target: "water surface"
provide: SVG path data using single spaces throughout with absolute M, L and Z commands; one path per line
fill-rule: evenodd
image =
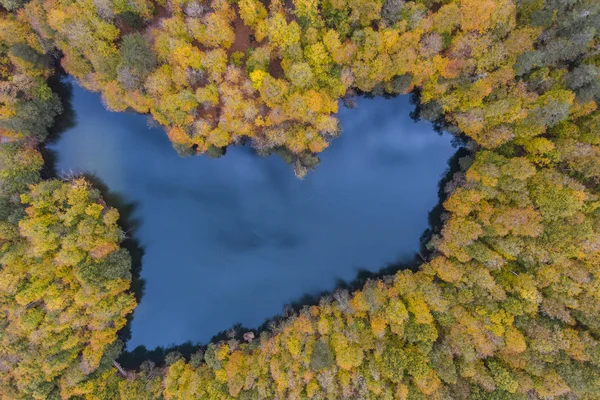
M 145 249 L 141 277 L 146 280 L 145 296 L 135 311 L 128 350 L 142 344 L 148 347 L 181 343 L 187 340 L 206 342 L 215 334 L 239 322 L 252 328 L 281 311 L 282 306 L 306 294 L 333 289 L 337 279 L 352 280 L 359 269 L 377 270 L 399 260 L 412 257 L 419 246 L 419 237 L 427 227 L 428 212 L 437 204 L 437 185 L 453 152 L 449 135 L 439 136 L 428 123 L 414 123 L 408 115 L 412 109 L 407 96 L 390 99 L 359 99 L 357 109 L 340 109 L 343 133 L 322 155 L 322 164 L 303 181 L 296 179 L 291 168 L 277 157 L 260 158 L 248 148 L 230 148 L 225 156 L 215 160 L 205 157 L 179 158 L 161 128 L 148 128 L 147 117 L 128 113 L 112 113 L 105 110 L 98 95 L 74 86 L 73 101 L 77 123 L 52 146 L 58 153 L 57 170 L 64 172 L 84 172 L 96 174 L 112 190 L 137 205 L 133 216 L 141 221 L 136 237 Z

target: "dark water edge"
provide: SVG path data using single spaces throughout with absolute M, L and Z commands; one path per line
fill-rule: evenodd
M 84 173 L 80 175 L 93 185 L 95 189 L 99 190 L 105 203 L 110 207 L 119 210 L 118 226 L 127 234 L 120 246 L 129 251 L 131 258 L 131 270 L 132 278 L 130 290 L 139 304 L 143 296 L 145 282 L 141 277 L 142 261 L 144 254 L 144 249 L 136 238 L 136 231 L 139 226 L 140 221 L 134 217 L 137 205 L 128 201 L 121 194 L 111 191 L 102 179 L 92 174 Z M 57 171 L 58 161 L 58 152 L 51 147 L 60 140 L 63 133 L 77 126 L 77 116 L 73 104 L 73 91 L 74 87 L 72 81 L 60 65 L 59 61 L 54 60 L 54 67 L 57 73 L 49 78 L 48 84 L 52 91 L 59 96 L 62 107 L 62 113 L 55 118 L 54 124 L 48 131 L 48 135 L 38 150 L 42 156 L 44 164 L 40 174 L 43 180 L 66 178 Z M 125 344 L 131 337 L 131 322 L 134 314 L 129 314 L 127 324 L 119 333 L 119 339 Z
M 448 168 L 438 184 L 438 203 L 430 212 L 428 216 L 429 226 L 423 233 L 420 239 L 421 245 L 420 249 L 411 260 L 389 264 L 375 271 L 365 269 L 358 271 L 355 278 L 350 281 L 338 280 L 334 288 L 317 293 L 308 293 L 295 299 L 288 304 L 284 305 L 282 312 L 267 319 L 259 326 L 255 328 L 247 327 L 238 323 L 223 331 L 216 333 L 207 343 L 215 343 L 220 341 L 234 339 L 240 342 L 244 342 L 243 335 L 247 332 L 252 332 L 256 338 L 264 332 L 272 332 L 272 327 L 276 326 L 291 316 L 296 314 L 304 307 L 318 305 L 322 298 L 331 297 L 337 290 L 345 290 L 352 292 L 362 289 L 369 280 L 385 280 L 390 278 L 396 273 L 402 270 L 409 270 L 416 272 L 422 264 L 430 259 L 434 251 L 427 246 L 433 234 L 441 232 L 442 224 L 443 203 L 448 197 L 444 189 L 447 183 L 451 181 L 454 174 L 461 170 L 459 163 L 460 158 L 469 157 L 472 153 L 464 147 L 459 147 L 454 155 L 448 161 Z M 176 354 L 189 361 L 193 355 L 205 352 L 208 344 L 189 341 L 183 343 L 167 346 L 158 346 L 149 349 L 142 344 L 131 350 L 123 351 L 117 361 L 125 368 L 129 370 L 137 370 L 143 362 L 150 361 L 158 367 L 164 366 L 167 354 Z
M 302 305 L 315 304 L 323 295 L 327 295 L 340 288 L 352 290 L 362 287 L 367 280 L 378 278 L 392 274 L 401 269 L 416 269 L 428 255 L 426 249 L 421 245 L 420 256 L 418 250 L 413 257 L 404 257 L 401 261 L 390 263 L 382 269 L 377 270 L 377 266 L 369 266 L 370 269 L 358 269 L 355 279 L 337 279 L 331 290 L 317 291 L 312 290 L 287 302 L 284 314 L 272 317 L 253 329 L 247 329 L 238 324 L 234 326 L 238 336 L 251 330 L 257 334 L 285 316 L 298 310 Z M 141 222 L 139 215 L 139 202 L 132 201 L 117 190 L 109 190 L 108 185 L 97 176 L 86 172 L 85 174 L 104 195 L 108 204 L 118 209 L 121 214 L 120 226 L 128 233 L 128 238 L 123 245 L 131 251 L 133 261 L 132 270 L 134 278 L 133 287 L 136 298 L 140 301 L 144 292 L 144 280 L 140 276 L 142 261 L 145 249 L 137 238 L 137 231 Z M 166 348 L 158 345 L 155 350 L 149 351 L 142 345 L 131 351 L 124 352 L 119 359 L 125 367 L 132 368 L 139 364 L 143 359 L 152 359 L 158 362 L 163 358 L 164 354 L 175 348 L 184 355 L 189 355 L 201 347 L 194 343 L 207 342 L 205 339 Z M 58 158 L 54 152 L 56 144 L 62 139 L 60 129 L 50 137 L 50 145 L 46 152 L 52 156 L 44 156 L 50 166 L 58 166 Z M 75 110 L 71 107 L 70 117 L 64 123 L 67 131 L 76 125 Z M 232 329 L 227 329 L 213 336 L 211 340 L 227 338 L 232 337 Z M 131 323 L 128 327 L 120 336 L 122 340 L 126 341 L 131 338 Z M 66 84 L 67 89 L 63 98 L 68 103 L 73 97 Z M 438 197 L 443 194 L 442 183 L 446 181 L 448 173 L 439 183 Z M 451 158 L 450 174 L 456 163 L 456 154 L 454 163 Z M 288 178 L 295 179 L 290 168 Z M 435 210 L 429 214 L 430 222 L 437 219 L 431 217 Z M 58 176 L 56 167 L 51 176 Z M 336 139 L 332 145 L 333 148 L 340 139 Z M 116 114 L 105 112 L 109 117 Z M 318 169 L 311 174 L 319 174 Z M 228 157 L 220 159 L 226 162 Z M 427 231 L 436 230 L 430 227 Z M 64 108 L 69 111 L 69 106 Z

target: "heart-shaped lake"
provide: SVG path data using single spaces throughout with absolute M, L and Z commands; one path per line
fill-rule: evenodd
M 78 123 L 64 133 L 51 147 L 58 152 L 57 170 L 93 173 L 128 202 L 137 204 L 132 215 L 141 222 L 135 236 L 145 249 L 141 276 L 146 282 L 145 295 L 135 311 L 129 349 L 141 344 L 151 347 L 183 342 L 187 340 L 206 342 L 215 334 L 238 322 L 253 328 L 281 310 L 283 305 L 305 294 L 334 289 L 337 279 L 353 280 L 358 269 L 378 270 L 390 263 L 412 257 L 419 247 L 419 238 L 428 225 L 428 212 L 437 204 L 437 184 L 454 152 L 450 135 L 439 136 L 428 122 L 413 123 L 408 114 L 412 109 L 407 96 L 390 99 L 359 99 L 357 108 L 339 110 L 343 134 L 321 155 L 322 163 L 302 181 L 295 177 L 291 167 L 275 156 L 260 158 L 247 147 L 230 148 L 224 157 L 213 159 L 206 157 L 179 158 L 161 128 L 148 128 L 148 117 L 127 113 L 112 113 L 105 110 L 98 95 L 74 86 L 72 102 Z

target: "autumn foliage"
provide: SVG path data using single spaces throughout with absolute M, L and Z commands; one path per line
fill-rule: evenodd
M 597 398 L 600 387 L 600 274 L 600 136 L 600 59 L 598 55 L 600 11 L 597 1 L 425 0 L 309 0 L 117 1 L 3 1 L 0 23 L 0 304 L 0 393 L 7 398 L 77 397 L 89 399 L 289 398 L 293 399 L 548 398 Z M 108 109 L 149 113 L 166 128 L 169 138 L 182 154 L 201 153 L 248 141 L 262 154 L 277 152 L 293 163 L 300 177 L 317 164 L 316 154 L 325 149 L 339 132 L 337 120 L 338 100 L 363 91 L 375 95 L 418 94 L 417 115 L 456 135 L 470 151 L 444 188 L 442 224 L 434 229 L 428 246 L 432 253 L 416 272 L 403 271 L 381 280 L 371 280 L 358 292 L 339 291 L 285 319 L 252 341 L 233 334 L 230 340 L 210 344 L 189 359 L 170 353 L 163 368 L 147 362 L 124 378 L 110 364 L 119 353 L 116 333 L 136 304 L 128 291 L 130 276 L 127 254 L 118 246 L 123 237 L 115 214 L 85 180 L 40 181 L 41 158 L 34 147 L 44 138 L 61 106 L 45 81 L 52 75 L 52 51 L 60 49 L 62 67 L 86 88 L 101 92 Z

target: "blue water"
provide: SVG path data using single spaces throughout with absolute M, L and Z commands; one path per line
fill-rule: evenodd
M 337 279 L 353 280 L 358 269 L 378 270 L 390 263 L 411 258 L 418 249 L 420 236 L 427 227 L 428 213 L 437 203 L 437 184 L 454 152 L 449 135 L 439 136 L 428 123 L 414 123 L 408 115 L 412 109 L 407 96 L 390 99 L 359 99 L 357 108 L 339 110 L 343 134 L 321 155 L 322 163 L 302 181 L 295 178 L 291 167 L 275 156 L 260 158 L 247 147 L 230 148 L 225 156 L 218 159 L 203 157 L 179 158 L 161 128 L 148 128 L 148 117 L 129 113 L 112 113 L 105 110 L 98 95 L 74 86 L 72 102 L 78 122 L 52 146 L 58 153 L 57 170 L 64 172 L 86 172 L 96 174 L 114 192 L 136 205 L 133 216 L 141 222 L 135 237 L 145 249 L 141 277 L 146 280 L 145 295 L 135 311 L 128 350 L 142 344 L 148 347 L 181 343 L 187 340 L 206 342 L 215 334 L 239 322 L 252 328 L 281 311 L 283 306 L 305 294 L 334 289 Z

